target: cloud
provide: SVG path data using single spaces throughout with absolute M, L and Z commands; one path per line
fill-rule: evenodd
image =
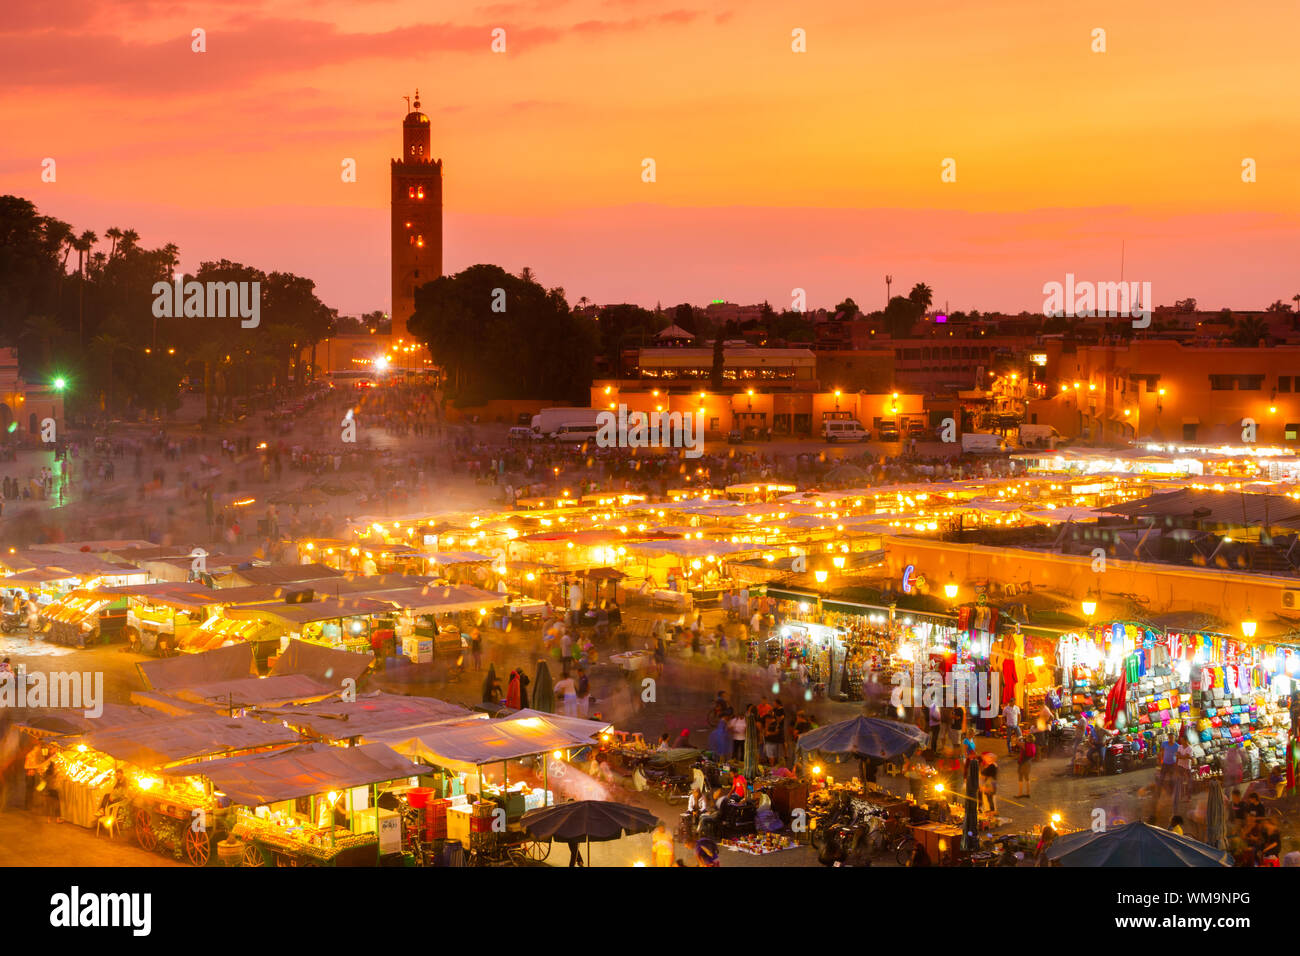
M 190 33 L 180 33 L 168 41 L 134 42 L 112 34 L 63 34 L 51 32 L 0 35 L 0 81 L 8 86 L 46 91 L 56 88 L 93 88 L 146 96 L 186 93 L 206 89 L 229 89 L 263 75 L 335 67 L 368 59 L 423 59 L 432 54 L 488 51 L 492 27 L 436 23 L 416 24 L 373 33 L 344 33 L 329 24 L 303 19 L 249 19 L 227 27 L 207 29 L 206 53 L 192 53 Z M 560 41 L 564 31 L 551 27 L 517 27 L 510 30 L 511 52 L 526 52 L 531 47 Z

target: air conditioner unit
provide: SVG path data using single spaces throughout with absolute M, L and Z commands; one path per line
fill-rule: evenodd
M 1281 604 L 1282 608 L 1290 610 L 1296 610 L 1300 609 L 1300 590 L 1292 589 L 1284 589 L 1281 593 Z

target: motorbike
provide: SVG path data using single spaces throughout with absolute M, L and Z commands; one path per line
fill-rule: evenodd
M 0 632 L 7 634 L 13 633 L 18 630 L 26 630 L 28 626 L 27 614 L 15 611 L 5 611 L 0 619 Z

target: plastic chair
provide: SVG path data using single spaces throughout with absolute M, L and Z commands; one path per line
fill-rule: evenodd
M 122 802 L 116 802 L 109 805 L 96 819 L 96 836 L 102 828 L 107 830 L 111 840 L 114 836 L 121 824 L 120 817 L 123 806 Z

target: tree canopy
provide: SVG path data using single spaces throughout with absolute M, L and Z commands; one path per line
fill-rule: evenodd
M 444 276 L 416 288 L 414 313 L 407 323 L 407 330 L 425 344 L 445 368 L 454 397 L 461 406 L 482 404 L 488 400 L 533 397 L 587 403 L 597 334 L 589 319 L 572 314 L 561 288 L 547 290 L 529 276 L 513 276 L 497 265 L 477 264 L 451 276 Z

